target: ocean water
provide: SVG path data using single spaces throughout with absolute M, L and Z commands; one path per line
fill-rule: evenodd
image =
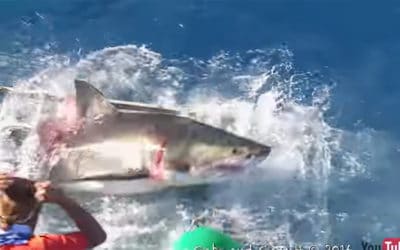
M 61 96 L 69 94 L 75 77 L 84 77 L 104 92 L 107 97 L 157 104 L 176 109 L 196 111 L 198 119 L 273 146 L 271 156 L 255 167 L 255 172 L 235 181 L 221 185 L 134 197 L 74 195 L 84 206 L 91 210 L 107 231 L 108 240 L 96 249 L 168 249 L 193 218 L 206 213 L 209 223 L 228 231 L 245 242 L 255 245 L 276 245 L 327 244 L 362 249 L 361 241 L 378 244 L 386 237 L 397 237 L 400 233 L 397 194 L 397 165 L 400 159 L 399 118 L 395 109 L 400 103 L 400 90 L 397 73 L 400 62 L 400 37 L 396 31 L 400 23 L 400 5 L 394 2 L 350 1 L 196 0 L 147 1 L 131 0 L 10 1 L 4 0 L 0 2 L 0 84 L 42 90 Z M 19 162 L 18 175 L 36 177 L 39 172 L 36 155 L 37 137 L 33 132 L 21 147 L 15 148 L 3 134 L 0 156 L 4 170 L 11 168 L 9 162 Z M 3 100 L 0 116 L 0 129 L 19 124 L 34 127 L 41 116 L 39 111 L 45 104 L 31 100 L 22 102 L 18 97 L 9 96 Z M 73 225 L 57 207 L 48 206 L 39 221 L 39 232 L 68 231 Z

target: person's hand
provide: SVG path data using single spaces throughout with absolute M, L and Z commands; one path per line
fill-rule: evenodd
M 61 189 L 57 188 L 52 185 L 50 181 L 45 181 L 43 182 L 36 182 L 35 185 L 36 190 L 35 194 L 35 198 L 40 202 L 57 203 L 61 202 L 65 198 L 64 194 Z

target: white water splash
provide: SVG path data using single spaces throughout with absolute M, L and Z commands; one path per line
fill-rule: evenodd
M 161 55 L 146 48 L 130 45 L 104 49 L 90 54 L 74 65 L 64 56 L 47 56 L 42 59 L 54 62 L 29 79 L 17 82 L 18 86 L 43 89 L 58 96 L 64 96 L 71 93 L 73 80 L 78 77 L 87 79 L 103 91 L 110 98 L 119 98 L 158 104 L 182 110 L 202 121 L 257 140 L 273 147 L 270 157 L 259 166 L 260 181 L 247 177 L 244 183 L 235 183 L 224 189 L 211 189 L 203 193 L 208 201 L 198 201 L 199 192 L 188 202 L 178 194 L 168 196 L 170 200 L 162 199 L 138 202 L 133 199 L 104 197 L 87 204 L 108 232 L 108 241 L 98 249 L 132 249 L 133 245 L 140 249 L 167 249 L 185 227 L 185 217 L 193 217 L 208 207 L 222 207 L 224 221 L 231 219 L 242 225 L 244 240 L 251 242 L 290 242 L 313 241 L 322 242 L 328 238 L 330 229 L 327 214 L 326 191 L 333 151 L 340 149 L 340 142 L 336 136 L 342 131 L 332 129 L 323 119 L 329 97 L 329 88 L 320 82 L 320 86 L 300 85 L 309 79 L 292 71 L 291 54 L 288 50 L 250 51 L 247 56 L 250 60 L 237 62 L 239 56 L 231 57 L 227 53 L 219 55 L 206 62 L 193 60 L 200 69 L 199 76 L 186 73 L 191 64 L 179 61 L 163 59 Z M 43 102 L 35 103 L 11 96 L 3 102 L 0 120 L 0 129 L 15 123 L 23 123 L 34 128 L 46 112 L 42 108 L 48 108 Z M 8 143 L 1 150 L 2 159 L 13 158 L 20 163 L 17 169 L 19 175 L 37 177 L 41 173 L 36 161 L 37 136 L 34 130 L 18 150 L 11 150 Z M 50 212 L 42 217 L 39 227 L 40 231 L 50 231 L 56 227 L 56 221 Z M 275 62 L 269 57 L 277 53 L 281 61 Z M 181 210 L 177 212 L 173 204 L 181 204 Z M 219 217 L 215 215 L 210 218 L 217 222 Z M 357 157 L 350 152 L 348 157 Z M 300 234 L 306 230 L 308 235 Z

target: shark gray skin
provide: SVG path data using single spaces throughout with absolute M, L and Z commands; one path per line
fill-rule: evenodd
M 264 160 L 271 151 L 270 147 L 257 142 L 178 114 L 170 110 L 114 101 L 114 103 L 105 98 L 101 92 L 85 81 L 75 80 L 76 95 L 75 99 L 76 113 L 78 126 L 59 137 L 58 141 L 52 141 L 50 147 L 46 146 L 48 159 L 46 165 L 50 169 L 48 179 L 70 188 L 81 189 L 105 190 L 123 184 L 133 188 L 147 190 L 148 183 L 152 183 L 150 189 L 163 188 L 167 185 L 172 186 L 203 184 L 208 181 L 217 181 L 221 178 L 228 178 L 235 172 L 240 173 L 256 161 Z M 44 126 L 39 124 L 39 136 L 52 132 Z M 108 182 L 110 186 L 103 186 Z M 137 182 L 133 186 L 132 181 Z

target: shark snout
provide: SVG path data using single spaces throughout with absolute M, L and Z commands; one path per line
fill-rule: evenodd
M 251 150 L 251 152 L 245 157 L 248 158 L 257 157 L 257 158 L 261 157 L 265 158 L 266 157 L 270 154 L 271 150 L 271 148 L 267 146 L 263 145 L 259 145 L 257 146 Z

